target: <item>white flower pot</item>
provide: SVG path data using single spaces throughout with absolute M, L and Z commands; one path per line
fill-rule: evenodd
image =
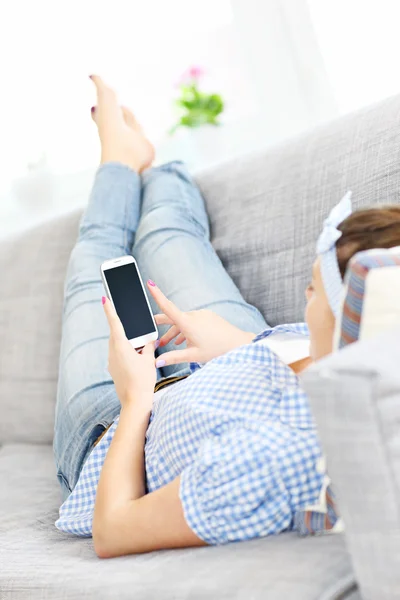
M 216 126 L 212 125 L 203 125 L 196 128 L 181 127 L 171 136 L 165 137 L 159 145 L 157 149 L 157 163 L 167 162 L 171 160 L 182 160 L 187 164 L 190 169 L 201 169 L 222 161 L 225 155 L 226 147 L 223 125 Z

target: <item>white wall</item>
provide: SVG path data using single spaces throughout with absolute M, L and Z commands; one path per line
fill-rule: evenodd
M 345 113 L 400 92 L 400 37 L 399 33 L 400 13 L 400 1 L 394 0 L 313 0 L 308 1 L 319 45 L 340 112 Z
M 188 139 L 170 141 L 164 137 L 172 122 L 174 83 L 182 71 L 192 64 L 201 64 L 207 71 L 203 86 L 222 95 L 227 105 L 222 117 L 225 126 L 214 132 L 216 139 L 196 139 L 193 166 L 197 168 L 266 146 L 335 116 L 337 110 L 317 45 L 306 0 L 201 0 L 90 0 L 70 0 L 65 4 L 52 0 L 0 2 L 0 53 L 2 57 L 2 90 L 0 108 L 0 229 L 8 231 L 68 208 L 70 203 L 85 203 L 91 171 L 98 162 L 98 142 L 96 130 L 90 118 L 90 107 L 96 101 L 88 73 L 99 72 L 115 87 L 122 102 L 131 106 L 158 147 L 160 161 L 178 157 L 188 161 L 191 146 L 185 145 Z M 45 194 L 45 182 L 23 178 L 17 195 L 15 180 L 24 176 L 28 164 L 38 159 L 42 152 L 46 153 L 51 174 L 44 174 L 52 183 Z
M 330 117 L 335 111 L 308 15 L 306 0 L 180 0 L 71 0 L 66 4 L 50 0 L 0 2 L 0 53 L 2 57 L 2 89 L 0 117 L 0 160 L 3 167 L 0 173 L 0 186 L 8 177 L 20 174 L 29 162 L 35 161 L 45 150 L 52 167 L 65 172 L 94 165 L 97 158 L 97 135 L 87 115 L 95 99 L 87 75 L 94 71 L 101 72 L 117 89 L 123 102 L 132 105 L 156 142 L 170 126 L 174 81 L 187 66 L 195 62 L 203 64 L 208 71 L 206 85 L 222 93 L 226 101 L 224 120 L 232 125 L 231 145 L 236 137 L 244 148 L 274 141 Z
M 21 173 L 28 163 L 37 159 L 44 150 L 53 168 L 66 172 L 96 164 L 98 153 L 97 135 L 90 119 L 90 106 L 95 103 L 95 96 L 88 75 L 93 72 L 101 73 L 118 91 L 121 101 L 131 105 L 155 140 L 172 125 L 172 104 L 177 78 L 191 64 L 201 62 L 209 72 L 210 83 L 229 96 L 236 81 L 231 76 L 234 69 L 235 55 L 229 51 L 229 41 L 225 34 L 232 20 L 229 0 L 202 0 L 201 6 L 194 0 L 70 0 L 66 3 L 50 0 L 0 2 L 0 54 L 2 58 L 0 114 L 0 160 L 3 167 L 0 171 L 0 186 L 7 177 Z M 248 101 L 240 93 L 230 107 L 239 114 Z

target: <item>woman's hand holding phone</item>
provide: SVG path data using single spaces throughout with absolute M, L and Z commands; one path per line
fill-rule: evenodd
M 151 411 L 153 400 L 154 386 L 156 382 L 156 371 L 154 359 L 154 343 L 150 342 L 142 349 L 141 354 L 137 352 L 127 338 L 121 322 L 112 304 L 107 298 L 103 297 L 102 301 L 110 329 L 108 369 L 115 385 L 118 397 L 123 407 L 133 402 L 141 406 L 146 413 Z
M 153 282 L 148 282 L 148 288 L 154 300 L 163 312 L 154 316 L 157 325 L 170 325 L 169 330 L 159 339 L 159 347 L 163 347 L 175 339 L 175 344 L 179 345 L 186 341 L 187 347 L 183 349 L 164 352 L 155 365 L 160 367 L 185 362 L 193 362 L 204 363 L 242 345 L 250 343 L 256 334 L 242 331 L 212 311 L 204 309 L 190 312 L 183 312 L 170 301 Z

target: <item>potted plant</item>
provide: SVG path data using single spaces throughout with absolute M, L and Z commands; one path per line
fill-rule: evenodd
M 183 75 L 178 85 L 179 95 L 175 102 L 179 112 L 178 122 L 171 128 L 170 133 L 172 136 L 180 127 L 197 128 L 206 125 L 216 126 L 220 124 L 219 117 L 224 109 L 224 103 L 220 95 L 216 93 L 208 93 L 200 90 L 200 80 L 204 74 L 204 70 L 198 66 L 191 66 Z

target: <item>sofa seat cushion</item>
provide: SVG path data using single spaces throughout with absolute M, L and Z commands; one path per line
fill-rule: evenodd
M 295 534 L 283 534 L 275 537 L 224 546 L 156 552 L 145 555 L 123 557 L 110 560 L 101 560 L 96 557 L 91 539 L 83 539 L 61 533 L 54 526 L 60 500 L 51 447 L 46 445 L 6 445 L 0 449 L 0 531 L 0 589 L 4 598 L 33 599 L 120 599 L 153 600 L 158 597 L 165 599 L 235 598 L 279 600 L 286 597 L 301 600 L 336 598 L 343 592 L 354 600 L 354 581 L 348 555 L 341 535 L 302 539 Z

